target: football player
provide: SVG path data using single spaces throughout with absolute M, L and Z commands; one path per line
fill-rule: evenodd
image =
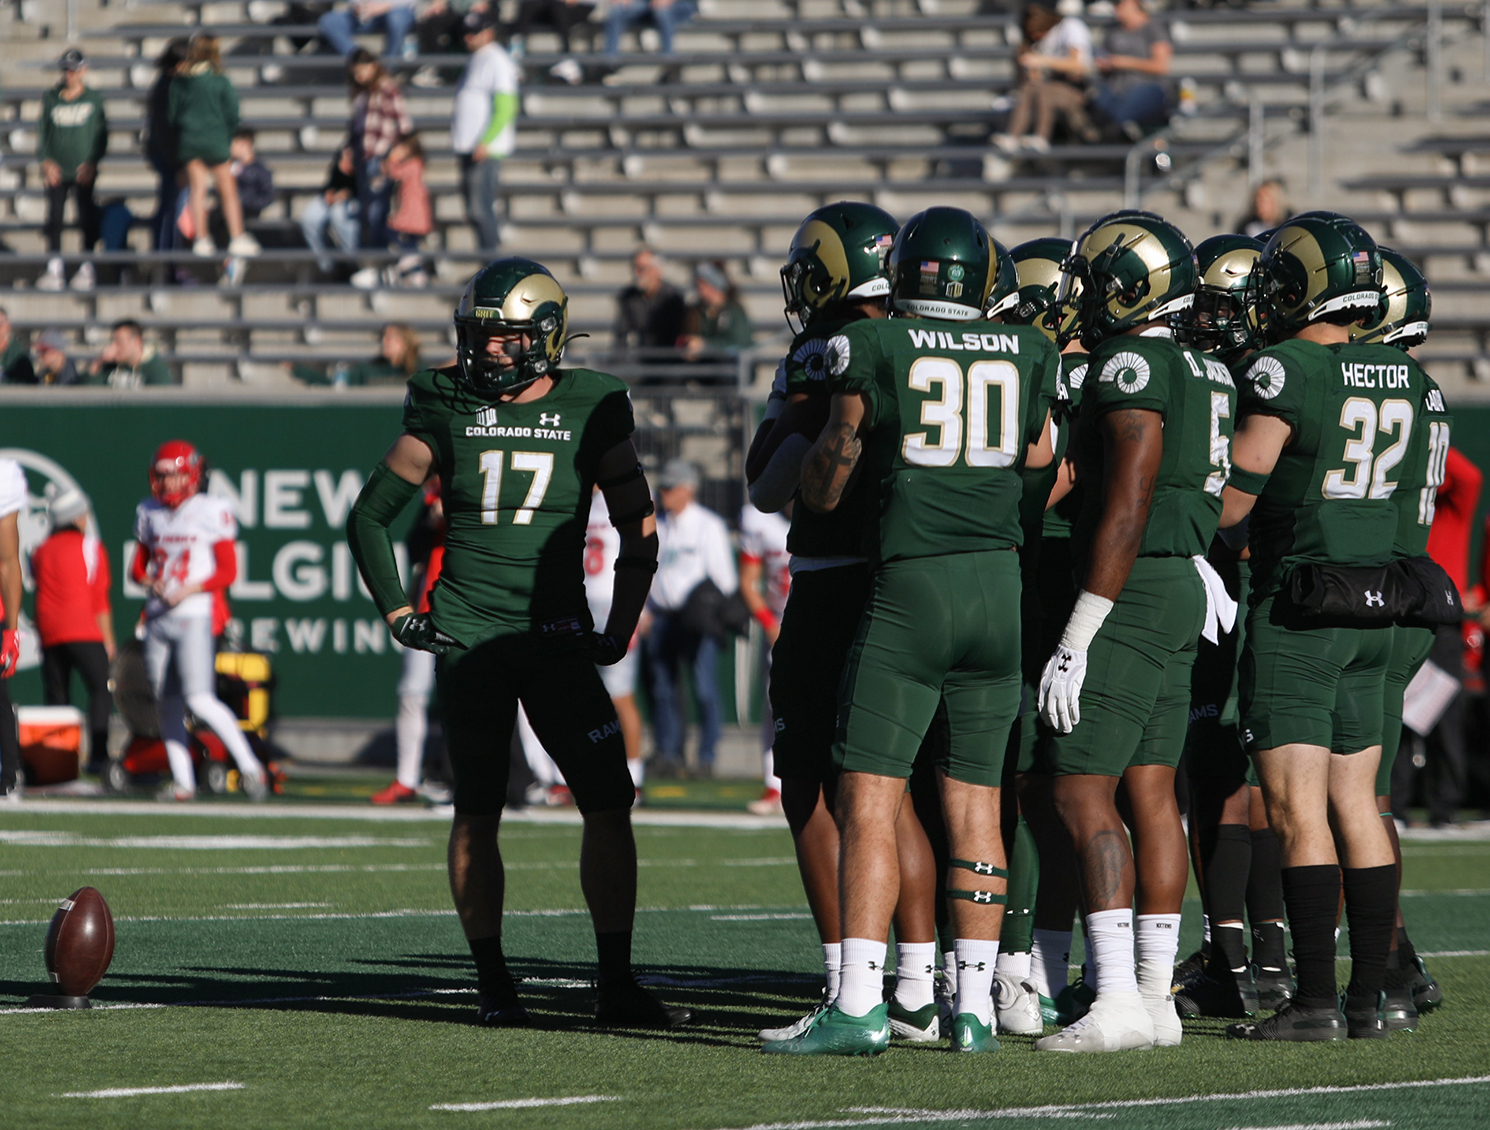
M 1383 299 L 1381 255 L 1370 235 L 1344 216 L 1306 212 L 1274 231 L 1260 259 L 1263 324 L 1274 344 L 1252 357 L 1240 385 L 1240 413 L 1222 525 L 1231 527 L 1250 513 L 1251 589 L 1240 681 L 1242 738 L 1261 778 L 1270 822 L 1282 843 L 1282 877 L 1297 978 L 1296 996 L 1266 1021 L 1230 1025 L 1227 1036 L 1260 1040 L 1330 1040 L 1387 1036 L 1379 1004 L 1393 927 L 1397 875 L 1392 847 L 1377 810 L 1375 780 L 1381 754 L 1384 682 L 1395 632 L 1384 626 L 1318 626 L 1296 598 L 1323 567 L 1382 566 L 1390 560 L 1398 532 L 1398 503 L 1392 498 L 1427 395 L 1424 375 L 1408 357 L 1379 346 L 1346 346 L 1353 324 L 1377 317 Z M 1343 1003 L 1336 995 L 1335 930 L 1342 884 L 1350 926 L 1352 973 Z
M 1422 557 L 1427 551 L 1428 534 L 1434 517 L 1436 491 L 1444 482 L 1452 422 L 1435 381 L 1425 375 L 1425 396 L 1420 410 L 1423 426 L 1416 430 L 1393 498 L 1399 509 L 1398 535 L 1394 550 L 1398 557 Z M 1394 638 L 1384 685 L 1382 752 L 1375 788 L 1383 826 L 1391 840 L 1400 892 L 1402 864 L 1401 851 L 1391 807 L 1391 773 L 1402 739 L 1403 700 L 1407 686 L 1434 646 L 1434 631 L 1426 627 L 1399 625 L 1392 629 Z M 1380 320 L 1352 330 L 1353 343 L 1386 345 L 1406 352 L 1426 342 L 1431 312 L 1431 296 L 1425 277 L 1409 259 L 1393 249 L 1381 247 L 1385 301 Z M 1412 1030 L 1420 1012 L 1439 1006 L 1443 994 L 1413 947 L 1405 926 L 1399 897 L 1385 983 L 1384 1021 L 1389 1030 Z M 1462 646 L 1458 624 L 1439 629 L 1454 647 Z
M 1102 218 L 1077 241 L 1063 271 L 1082 282 L 1075 329 L 1091 352 L 1071 454 L 1085 493 L 1071 543 L 1081 589 L 1041 678 L 1040 709 L 1054 735 L 1046 750 L 1057 809 L 1072 835 L 1082 887 L 1088 949 L 1096 959 L 1096 996 L 1085 1016 L 1034 1045 L 1038 1051 L 1095 1052 L 1177 1045 L 1182 1033 L 1170 992 L 1188 870 L 1184 833 L 1173 787 L 1189 714 L 1190 680 L 1198 639 L 1231 625 L 1236 609 L 1203 556 L 1221 514 L 1221 490 L 1226 482 L 1235 386 L 1224 365 L 1173 341 L 1171 320 L 1192 302 L 1197 273 L 1193 249 L 1181 231 L 1150 212 L 1121 211 Z M 1133 848 L 1118 806 L 1119 784 L 1124 790 Z
M 19 658 L 18 623 L 23 592 L 19 534 L 19 514 L 27 505 L 28 489 L 23 469 L 14 459 L 0 459 L 0 619 L 0 683 L 0 798 L 18 796 L 17 783 L 20 766 L 20 746 L 15 713 L 10 700 L 7 681 L 15 672 Z
M 831 514 L 859 469 L 880 501 L 871 546 L 875 563 L 871 593 L 843 679 L 833 757 L 840 774 L 837 807 L 841 839 L 842 970 L 838 998 L 802 1035 L 764 1047 L 782 1054 L 876 1054 L 890 1043 L 889 1005 L 880 998 L 887 935 L 899 882 L 894 824 L 917 753 L 939 707 L 945 710 L 947 740 L 935 753 L 950 855 L 946 887 L 956 934 L 957 985 L 951 1044 L 959 1052 L 995 1051 L 991 994 L 1006 895 L 999 797 L 1005 746 L 1020 703 L 1019 621 L 1007 613 L 1019 601 L 1020 469 L 1051 460 L 1047 414 L 1037 410 L 1042 390 L 1053 390 L 1060 372 L 1057 350 L 1037 329 L 989 326 L 984 316 L 1000 267 L 992 240 L 973 215 L 956 208 L 932 208 L 910 219 L 897 235 L 890 255 L 890 319 L 853 322 L 832 338 L 826 382 L 832 394 L 830 418 L 802 465 L 801 497 L 806 506 Z
M 1259 788 L 1243 748 L 1237 724 L 1237 674 L 1244 624 L 1240 621 L 1215 642 L 1200 640 L 1191 685 L 1191 710 L 1184 762 L 1190 797 L 1189 837 L 1195 872 L 1205 911 L 1205 946 L 1177 970 L 1175 997 L 1181 1016 L 1245 1017 L 1257 1013 L 1261 994 L 1274 1010 L 1293 992 L 1283 945 L 1283 911 L 1276 838 L 1268 826 Z M 1182 341 L 1221 360 L 1238 377 L 1248 357 L 1263 345 L 1257 312 L 1258 264 L 1264 244 L 1244 235 L 1227 234 L 1209 238 L 1196 246 L 1198 281 L 1194 303 L 1177 328 Z M 1243 526 L 1213 540 L 1206 557 L 1238 604 L 1246 603 L 1250 573 Z M 1255 968 L 1249 967 L 1244 936 L 1243 908 L 1253 921 Z
M 839 915 L 839 833 L 832 814 L 836 776 L 831 760 L 839 682 L 868 596 L 869 572 L 865 543 L 875 504 L 873 485 L 856 480 L 831 514 L 794 504 L 788 539 L 792 584 L 772 654 L 771 708 L 775 721 L 773 765 L 782 782 L 782 805 L 795 842 L 799 870 L 822 945 L 826 984 L 819 1006 L 792 1024 L 760 1032 L 766 1042 L 798 1036 L 838 994 L 842 936 Z M 796 494 L 803 457 L 826 420 L 830 398 L 827 381 L 837 363 L 832 343 L 847 324 L 885 317 L 888 289 L 887 256 L 899 224 L 884 210 L 858 202 L 837 202 L 811 212 L 796 231 L 782 275 L 786 317 L 795 334 L 746 465 L 753 503 L 764 512 L 780 511 Z M 911 805 L 902 805 L 895 823 L 901 885 L 896 909 L 897 983 L 890 1009 L 892 1029 L 904 1039 L 926 1041 L 940 1037 L 940 1021 L 934 997 L 936 934 L 934 899 L 936 876 L 930 845 Z
M 486 1027 L 530 1024 L 506 964 L 501 938 L 504 873 L 497 841 L 516 709 L 520 700 L 544 746 L 560 765 L 584 820 L 580 878 L 596 933 L 599 966 L 596 1017 L 599 1024 L 670 1028 L 691 1019 L 688 1010 L 666 1008 L 636 983 L 630 966 L 637 858 L 629 819 L 634 793 L 615 709 L 594 666 L 623 659 L 656 569 L 657 546 L 650 494 L 632 442 L 633 412 L 625 383 L 592 370 L 560 368 L 567 327 L 567 295 L 545 267 L 531 260 L 510 256 L 487 265 L 471 280 L 455 314 L 457 365 L 415 374 L 409 382 L 401 434 L 370 476 L 348 519 L 348 540 L 365 582 L 398 643 L 435 652 L 437 684 L 454 778 L 454 814 L 448 854 L 451 891 L 477 970 L 480 993 L 477 1020 Z M 403 596 L 388 531 L 391 523 L 431 475 L 440 475 L 447 526 L 444 563 L 427 614 L 416 613 Z M 603 490 L 621 538 L 611 610 L 603 631 L 594 631 L 585 597 L 583 560 L 586 520 L 595 483 Z
M 148 588 L 144 613 L 144 662 L 157 703 L 162 737 L 174 779 L 160 794 L 163 800 L 190 801 L 197 793 L 185 714 L 186 708 L 218 736 L 238 767 L 245 793 L 255 801 L 268 796 L 268 778 L 231 711 L 215 695 L 214 601 L 236 579 L 236 519 L 230 502 L 202 492 L 203 459 L 194 447 L 183 440 L 163 442 L 154 454 L 149 471 L 150 496 L 138 505 L 135 522 L 136 551 L 131 568 L 132 580 Z

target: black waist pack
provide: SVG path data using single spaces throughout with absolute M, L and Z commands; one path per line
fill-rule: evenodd
M 1431 628 L 1460 622 L 1464 613 L 1456 586 L 1441 567 L 1429 557 L 1400 558 L 1382 566 L 1341 566 L 1306 562 L 1295 569 L 1289 583 L 1289 599 L 1300 619 L 1313 626 L 1385 627 L 1394 624 Z

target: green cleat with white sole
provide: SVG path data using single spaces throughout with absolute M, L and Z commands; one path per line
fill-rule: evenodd
M 888 1018 L 888 1004 L 882 1003 L 863 1016 L 850 1016 L 834 1005 L 823 1011 L 812 1025 L 793 1039 L 766 1042 L 761 1049 L 767 1054 L 807 1055 L 874 1056 L 889 1047 L 891 1036 Z

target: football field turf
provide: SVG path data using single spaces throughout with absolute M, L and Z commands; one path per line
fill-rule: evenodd
M 1406 908 L 1414 938 L 1443 987 L 1446 1003 L 1412 1034 L 1326 1046 L 1253 1045 L 1223 1041 L 1222 1022 L 1188 1023 L 1182 1047 L 1102 1056 L 1034 1054 L 1030 1038 L 1006 1037 L 998 1054 L 956 1057 L 942 1046 L 897 1046 L 876 1060 L 785 1059 L 760 1055 L 755 1030 L 800 1015 L 817 992 L 820 962 L 784 828 L 731 817 L 644 812 L 637 830 L 642 882 L 635 946 L 639 969 L 668 1001 L 698 1010 L 697 1025 L 674 1033 L 600 1033 L 589 1027 L 593 944 L 577 881 L 578 826 L 567 817 L 510 820 L 502 835 L 509 868 L 506 950 L 541 1030 L 495 1031 L 473 1027 L 473 970 L 444 886 L 445 822 L 417 811 L 382 814 L 360 807 L 205 805 L 190 810 L 114 803 L 30 802 L 0 813 L 0 1126 L 415 1127 L 741 1128 L 1100 1124 L 1190 1130 L 1487 1126 L 1490 1111 L 1490 843 L 1456 840 L 1407 843 Z M 25 1012 L 26 997 L 47 990 L 41 949 L 56 901 L 81 885 L 98 886 L 112 906 L 118 938 L 114 962 L 89 1012 Z M 1199 906 L 1188 903 L 1183 954 L 1197 941 Z

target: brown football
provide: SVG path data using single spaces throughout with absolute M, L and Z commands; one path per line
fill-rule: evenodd
M 51 922 L 45 945 L 46 967 L 62 995 L 84 997 L 98 984 L 107 970 L 114 952 L 115 938 L 112 917 L 103 896 L 94 887 L 83 887 L 61 902 Z

